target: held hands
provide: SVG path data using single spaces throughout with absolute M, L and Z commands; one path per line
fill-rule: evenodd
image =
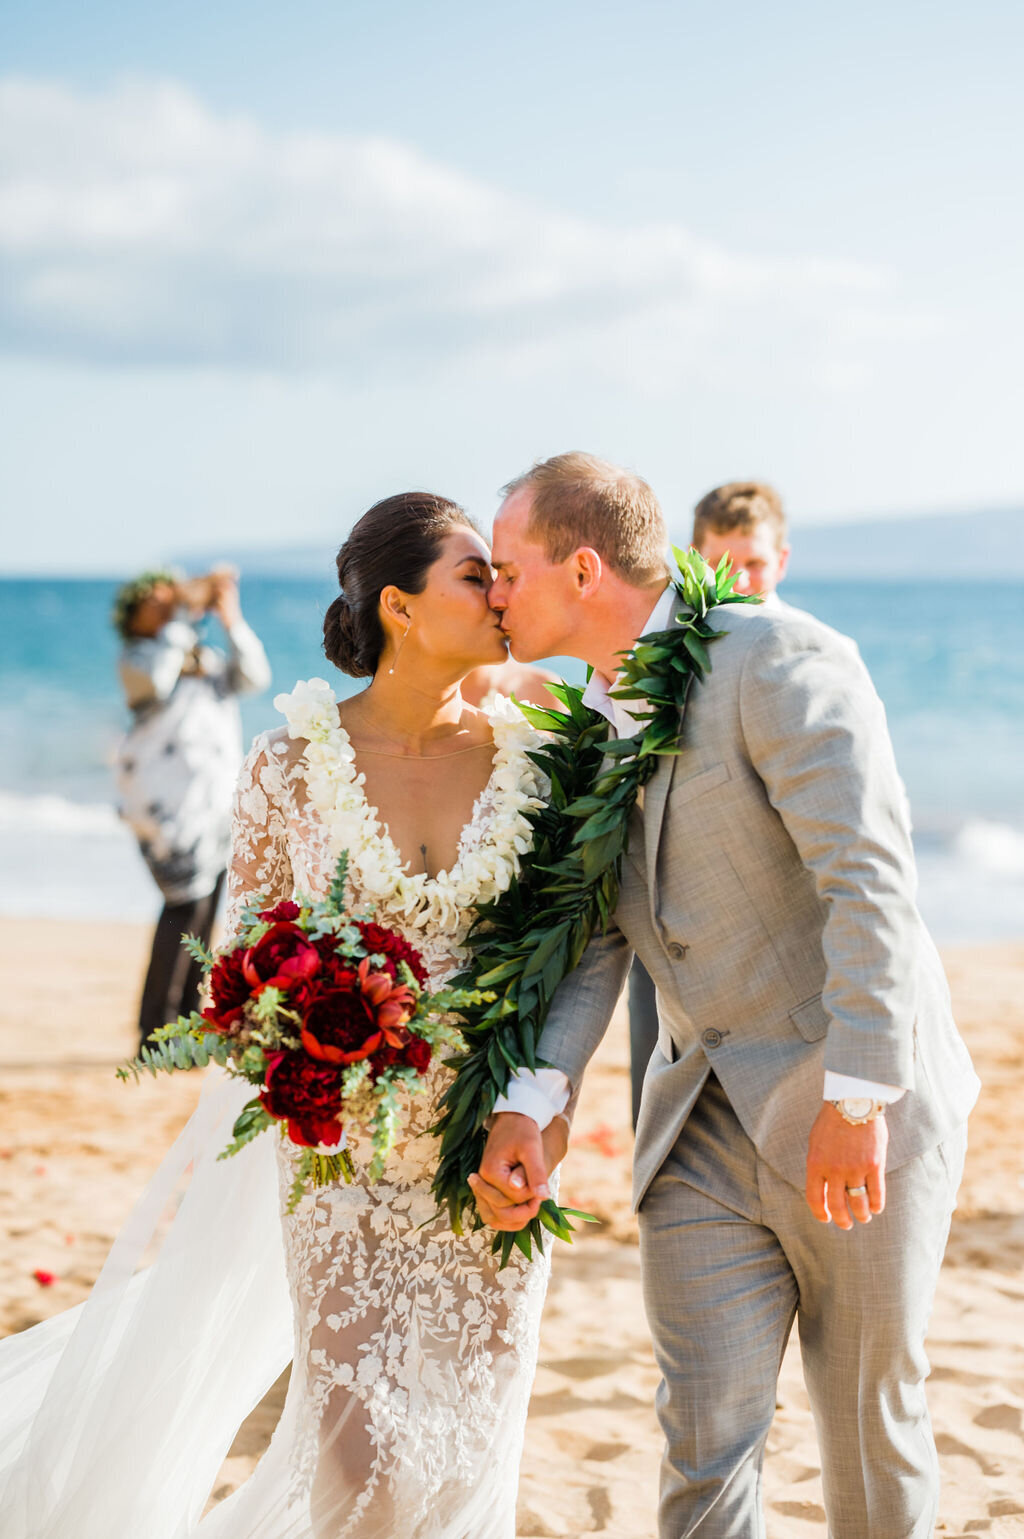
M 498 1113 L 493 1122 L 479 1172 L 469 1178 L 480 1216 L 488 1226 L 500 1231 L 518 1231 L 537 1215 L 543 1201 L 550 1196 L 548 1176 L 564 1157 L 568 1139 L 567 1123 L 557 1116 L 542 1133 L 533 1119 L 516 1113 Z
M 807 1162 L 806 1199 L 815 1217 L 823 1223 L 834 1222 L 839 1229 L 851 1230 L 855 1222 L 865 1224 L 885 1207 L 885 1172 L 888 1131 L 884 1115 L 857 1126 L 849 1125 L 831 1103 L 824 1102 L 810 1133 Z
M 850 1126 L 827 1101 L 817 1116 L 809 1138 L 807 1165 L 806 1197 L 813 1214 L 823 1223 L 834 1222 L 839 1229 L 851 1230 L 855 1222 L 865 1224 L 885 1207 L 885 1172 L 888 1132 L 884 1115 L 859 1126 Z M 515 1113 L 500 1113 L 494 1120 L 478 1174 L 468 1177 L 483 1221 L 498 1231 L 519 1231 L 537 1214 L 543 1201 L 549 1197 L 548 1176 L 564 1157 L 569 1133 L 564 1118 L 555 1118 L 542 1134 L 533 1119 Z

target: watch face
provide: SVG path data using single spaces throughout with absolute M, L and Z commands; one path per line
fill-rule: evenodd
M 844 1098 L 840 1104 L 842 1109 L 847 1116 L 857 1118 L 865 1117 L 869 1115 L 874 1105 L 874 1101 L 869 1096 L 859 1098 Z

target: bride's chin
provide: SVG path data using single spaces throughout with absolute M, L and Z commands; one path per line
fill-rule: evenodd
M 486 655 L 480 657 L 480 665 L 499 663 L 507 660 L 509 656 L 508 642 L 503 633 L 498 633 Z

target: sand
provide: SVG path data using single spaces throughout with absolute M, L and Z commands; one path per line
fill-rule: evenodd
M 140 926 L 0 921 L 0 1212 L 6 1237 L 0 1264 L 0 1332 L 20 1330 L 83 1298 L 121 1221 L 198 1097 L 200 1075 L 188 1075 L 130 1087 L 114 1081 L 111 1066 L 132 1051 L 134 998 L 146 955 L 147 934 Z M 556 1257 L 528 1429 L 519 1510 L 518 1535 L 652 1539 L 660 1439 L 652 1405 L 657 1381 L 643 1314 L 635 1224 L 629 1212 L 628 1075 L 624 1021 L 618 1019 L 588 1077 L 563 1178 L 563 1198 L 605 1220 Z M 1024 1116 L 1024 944 L 946 953 L 959 1020 L 986 1088 L 972 1121 L 968 1164 L 932 1322 L 930 1400 L 943 1470 L 940 1534 L 1024 1536 Z M 765 1467 L 769 1539 L 801 1539 L 825 1535 L 818 1453 L 794 1341 L 785 1362 Z M 265 1444 L 284 1393 L 279 1384 L 241 1431 L 214 1491 L 219 1498 L 243 1479 Z M 46 1286 L 32 1276 L 37 1269 L 57 1279 Z

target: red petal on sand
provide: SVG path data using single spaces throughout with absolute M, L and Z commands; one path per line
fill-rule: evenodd
M 602 1123 L 597 1125 L 592 1131 L 572 1138 L 571 1143 L 578 1147 L 591 1147 L 607 1158 L 617 1158 L 625 1154 L 625 1146 L 619 1141 L 616 1131 L 607 1124 Z
M 33 1277 L 40 1286 L 47 1287 L 51 1286 L 58 1280 L 55 1274 L 41 1269 L 37 1269 L 33 1271 Z

